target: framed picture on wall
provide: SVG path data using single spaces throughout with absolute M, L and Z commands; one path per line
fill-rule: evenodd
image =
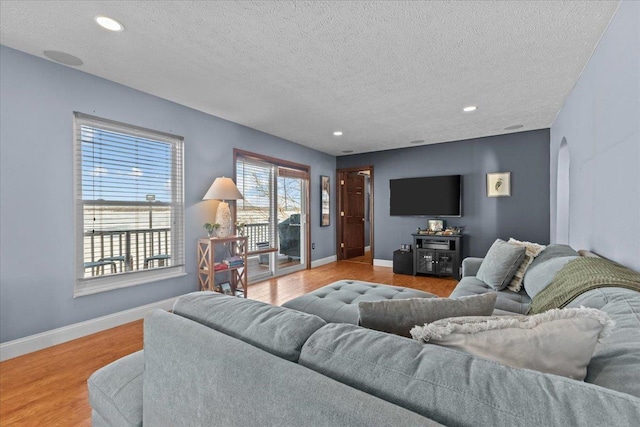
M 233 296 L 233 290 L 231 286 L 230 282 L 224 282 L 219 284 L 222 291 L 224 294 Z
M 330 177 L 321 175 L 321 217 L 320 215 L 321 220 L 320 227 L 330 226 Z
M 439 232 L 444 230 L 444 220 L 434 219 L 432 219 L 427 221 L 428 226 L 428 230 L 431 232 Z
M 505 197 L 511 195 L 510 186 L 510 172 L 500 172 L 496 173 L 487 173 L 487 197 Z

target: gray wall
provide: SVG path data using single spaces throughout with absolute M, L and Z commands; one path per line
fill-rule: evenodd
M 640 271 L 640 2 L 623 1 L 577 83 L 551 127 L 551 155 L 550 159 L 551 177 L 551 235 L 554 242 L 563 232 L 568 224 L 556 224 L 558 154 L 563 138 L 567 141 L 570 159 L 569 178 L 569 242 L 573 247 L 588 249 Z
M 319 227 L 319 175 L 335 175 L 335 158 L 264 133 L 193 110 L 100 78 L 1 46 L 0 51 L 0 196 L 0 341 L 4 342 L 180 295 L 197 289 L 195 240 L 204 235 L 202 224 L 213 219 L 212 203 L 200 200 L 216 176 L 233 174 L 233 147 L 311 165 L 311 234 L 317 248 L 311 253 L 314 260 L 335 255 L 335 216 L 331 220 L 331 227 Z M 72 111 L 77 111 L 130 124 L 180 135 L 185 138 L 185 180 L 186 268 L 188 275 L 179 279 L 157 282 L 73 299 L 75 263 L 74 228 Z
M 374 166 L 373 192 L 374 196 L 374 259 L 391 260 L 393 251 L 399 248 L 401 243 L 412 243 L 411 235 L 417 227 L 426 228 L 427 218 L 389 216 L 389 180 L 397 178 L 459 174 L 463 175 L 463 216 L 459 218 L 445 218 L 446 225 L 465 226 L 463 249 L 464 256 L 483 256 L 496 238 L 506 239 L 510 237 L 545 244 L 549 242 L 549 130 L 533 131 L 490 137 L 355 155 L 337 157 L 338 168 L 356 167 L 370 164 Z M 511 197 L 491 198 L 486 197 L 486 173 L 511 171 Z M 425 188 L 417 197 L 429 197 L 429 189 Z

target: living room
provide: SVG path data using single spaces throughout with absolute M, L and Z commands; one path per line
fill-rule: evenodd
M 389 180 L 409 177 L 462 175 L 462 216 L 445 219 L 447 226 L 464 228 L 462 257 L 483 257 L 498 237 L 547 244 L 561 243 L 590 251 L 636 271 L 640 271 L 640 75 L 639 52 L 640 4 L 634 1 L 549 3 L 544 4 L 509 2 L 467 8 L 457 2 L 441 2 L 439 12 L 463 13 L 471 29 L 463 40 L 480 52 L 456 70 L 438 71 L 439 64 L 464 61 L 454 53 L 421 60 L 424 81 L 451 73 L 468 78 L 448 83 L 451 99 L 433 97 L 426 118 L 414 104 L 427 93 L 414 86 L 400 89 L 417 92 L 407 102 L 383 91 L 379 103 L 353 102 L 344 96 L 357 79 L 382 82 L 385 70 L 402 73 L 402 67 L 348 76 L 351 64 L 323 77 L 304 67 L 308 52 L 323 44 L 325 27 L 339 35 L 342 13 L 360 11 L 368 18 L 384 16 L 397 24 L 427 20 L 429 5 L 418 1 L 406 15 L 397 11 L 409 5 L 349 1 L 344 11 L 331 4 L 287 3 L 275 7 L 251 3 L 246 9 L 232 4 L 212 6 L 219 14 L 207 34 L 217 48 L 201 52 L 196 41 L 192 52 L 170 42 L 183 28 L 147 33 L 144 26 L 173 24 L 172 13 L 194 19 L 180 24 L 191 27 L 206 25 L 207 18 L 198 19 L 197 4 L 187 6 L 134 3 L 130 6 L 89 2 L 81 4 L 7 1 L 1 4 L 0 88 L 1 150 L 0 350 L 2 363 L 42 349 L 140 319 L 152 308 L 170 309 L 178 297 L 198 290 L 196 241 L 206 235 L 201 225 L 215 219 L 215 204 L 202 199 L 216 177 L 236 177 L 235 149 L 309 166 L 309 271 L 323 271 L 329 285 L 329 268 L 341 271 L 341 277 L 413 287 L 378 269 L 391 270 L 393 251 L 411 241 L 417 227 L 425 228 L 427 218 L 389 215 Z M 78 277 L 74 139 L 74 112 L 182 137 L 184 144 L 184 268 L 176 277 L 77 297 Z M 328 227 L 320 224 L 321 175 L 336 180 L 336 169 L 373 166 L 374 218 L 373 266 L 336 263 L 338 215 L 333 205 Z M 516 37 L 492 51 L 496 39 L 482 38 L 483 21 L 473 21 L 474 12 L 489 20 L 495 10 L 522 20 L 495 26 L 516 35 L 522 22 L 545 27 L 532 13 L 555 13 L 554 28 L 568 28 L 534 44 L 519 43 Z M 258 18 L 266 10 L 275 15 L 312 15 L 310 48 L 290 34 L 261 32 L 269 23 Z M 399 34 L 385 46 L 408 46 L 392 55 L 373 48 L 358 58 L 367 68 L 366 55 L 381 54 L 387 62 L 411 63 L 414 46 L 398 28 L 382 20 L 381 28 L 372 28 L 388 37 Z M 545 61 L 539 69 L 523 71 L 529 81 L 502 74 L 492 63 L 508 63 L 522 56 Z M 510 197 L 487 197 L 486 174 L 510 171 Z M 125 30 L 111 34 L 95 24 L 94 16 L 103 14 L 121 20 Z M 301 79 L 284 82 L 261 77 L 261 73 L 291 66 Z M 236 46 L 226 33 L 236 35 L 245 24 L 243 14 L 251 15 L 256 29 L 245 36 L 246 46 Z M 44 52 L 53 50 L 79 56 L 84 65 L 63 65 L 47 58 Z M 327 97 L 303 89 L 317 79 L 339 83 Z M 330 122 L 336 116 L 323 109 L 331 103 L 348 105 L 339 111 L 352 121 Z M 257 63 L 249 53 L 267 47 L 276 61 Z M 453 24 L 441 15 L 429 23 L 439 29 Z M 214 70 L 237 76 L 228 81 L 211 79 Z M 568 193 L 557 194 L 566 172 L 569 176 Z M 554 56 L 540 55 L 555 45 L 561 45 Z M 284 104 L 272 104 L 274 94 L 288 98 Z M 399 123 L 422 122 L 410 132 Z M 373 129 L 364 138 L 353 133 L 367 127 Z M 63 19 L 61 27 L 48 21 L 49 15 Z M 186 68 L 192 80 L 175 80 Z M 334 182 L 329 199 L 335 204 L 338 197 Z M 286 116 L 307 117 L 307 122 L 295 123 Z M 133 40 L 149 50 L 129 49 Z M 570 166 L 565 162 L 562 147 L 568 147 Z M 418 11 L 424 15 L 411 20 L 406 16 Z M 461 108 L 474 105 L 478 110 L 465 113 Z M 367 121 L 367 107 L 378 114 Z M 501 98 L 489 92 L 501 87 Z M 372 47 L 384 37 L 371 37 Z M 248 285 L 249 298 L 258 285 Z M 263 46 L 255 41 L 268 36 Z M 221 24 L 227 18 L 235 27 Z

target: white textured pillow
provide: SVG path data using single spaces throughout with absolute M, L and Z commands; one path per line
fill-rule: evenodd
M 523 260 L 510 282 L 506 287 L 513 292 L 519 292 L 522 287 L 522 281 L 526 271 L 535 258 L 546 248 L 546 246 L 531 242 L 521 241 L 512 238 L 511 237 L 507 243 L 519 246 L 525 246 L 525 255 Z
M 576 308 L 554 309 L 537 315 L 525 316 L 459 317 L 439 320 L 424 326 L 415 326 L 410 332 L 414 340 L 458 349 L 511 367 L 530 369 L 580 380 L 585 378 L 587 368 L 599 339 L 607 335 L 615 323 L 605 312 L 592 308 Z

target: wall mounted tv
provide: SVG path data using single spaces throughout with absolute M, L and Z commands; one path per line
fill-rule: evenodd
M 457 217 L 461 216 L 461 175 L 450 175 L 448 176 L 420 177 L 416 178 L 394 179 L 390 180 L 390 216 L 442 216 Z

